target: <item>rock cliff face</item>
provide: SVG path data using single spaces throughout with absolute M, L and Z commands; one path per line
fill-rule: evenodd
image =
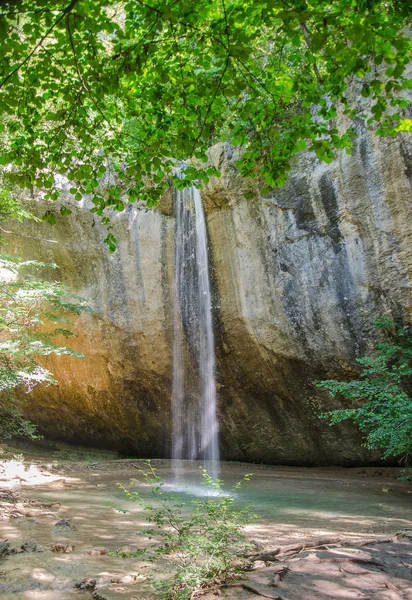
M 236 172 L 234 150 L 221 144 L 211 149 L 210 160 L 221 169 L 222 178 L 211 181 L 203 194 L 209 234 L 211 271 L 213 279 L 221 447 L 223 458 L 292 464 L 352 464 L 376 459 L 362 447 L 358 433 L 351 425 L 329 428 L 315 414 L 334 405 L 328 396 L 314 386 L 321 378 L 353 374 L 356 358 L 373 344 L 373 319 L 383 314 L 396 319 L 410 319 L 412 300 L 412 144 L 407 138 L 380 140 L 359 123 L 353 155 L 341 154 L 328 166 L 306 153 L 298 157 L 287 185 L 266 197 L 245 201 L 245 185 Z M 78 324 L 79 337 L 76 343 L 89 359 L 56 358 L 51 365 L 60 385 L 33 390 L 26 412 L 49 437 L 113 447 L 147 456 L 167 456 L 170 444 L 170 412 L 174 253 L 174 220 L 169 207 L 153 211 L 133 206 L 114 218 L 114 236 L 120 241 L 116 254 L 109 256 L 103 243 L 104 231 L 87 210 L 86 200 L 73 206 L 72 216 L 60 219 L 55 227 L 25 224 L 22 233 L 56 239 L 58 244 L 12 236 L 9 251 L 24 257 L 55 261 L 60 267 L 59 276 L 72 290 L 87 298 L 99 316 L 83 316 Z M 41 211 L 42 200 L 32 200 Z

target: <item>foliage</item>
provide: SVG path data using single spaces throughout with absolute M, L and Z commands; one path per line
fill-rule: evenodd
M 55 265 L 33 261 L 24 261 L 15 257 L 2 255 L 0 259 L 0 413 L 1 420 L 0 438 L 8 439 L 15 435 L 35 437 L 35 426 L 22 417 L 20 406 L 15 394 L 16 388 L 24 388 L 27 394 L 37 385 L 43 383 L 51 384 L 56 383 L 51 372 L 42 365 L 39 358 L 51 355 L 85 357 L 80 353 L 56 341 L 60 338 L 65 340 L 76 335 L 72 332 L 73 322 L 68 319 L 68 314 L 79 315 L 83 312 L 91 312 L 84 299 L 69 293 L 60 283 L 40 281 L 24 271 L 28 268 L 55 267 Z
M 39 281 L 32 276 L 26 274 L 21 277 L 21 272 L 28 267 L 56 267 L 48 264 L 31 261 L 23 261 L 15 257 L 0 256 L 0 413 L 1 420 L 0 439 L 9 439 L 15 435 L 36 438 L 36 427 L 22 416 L 20 404 L 14 393 L 17 387 L 24 387 L 27 393 L 40 383 L 56 383 L 50 371 L 40 364 L 39 357 L 53 354 L 82 357 L 84 355 L 56 342 L 56 338 L 62 336 L 66 339 L 75 335 L 68 327 L 74 326 L 72 322 L 65 315 L 71 313 L 78 315 L 90 309 L 82 298 L 69 294 L 63 286 L 57 283 Z M 50 328 L 50 324 L 57 325 Z
M 28 438 L 34 440 L 40 437 L 37 431 L 35 424 L 24 418 L 19 404 L 13 396 L 9 396 L 5 398 L 2 393 L 2 397 L 0 401 L 0 440 L 5 440 L 10 439 L 15 436 Z
M 40 383 L 52 384 L 56 383 L 50 371 L 40 364 L 39 357 L 51 355 L 68 355 L 82 357 L 84 355 L 56 342 L 59 338 L 65 340 L 76 335 L 72 331 L 73 323 L 67 316 L 78 315 L 84 312 L 92 312 L 83 298 L 70 293 L 61 283 L 42 281 L 35 277 L 32 272 L 42 268 L 55 269 L 57 265 L 35 261 L 25 261 L 17 257 L 0 254 L 0 439 L 9 439 L 15 435 L 36 438 L 36 426 L 23 418 L 20 405 L 15 394 L 16 388 L 25 388 L 27 393 Z M 8 190 L 0 189 L 0 222 L 10 219 L 20 220 L 34 218 Z M 0 232 L 9 233 L 1 227 Z
M 13 219 L 21 222 L 25 219 L 35 219 L 35 217 L 11 194 L 9 190 L 5 189 L 0 189 L 0 221 L 4 221 L 9 219 Z
M 165 579 L 148 577 L 151 586 L 163 592 L 165 598 L 172 600 L 188 600 L 194 592 L 210 587 L 214 583 L 228 581 L 236 577 L 249 545 L 243 538 L 243 529 L 254 517 L 248 509 L 236 510 L 234 494 L 240 489 L 242 483 L 250 479 L 250 474 L 246 474 L 243 479 L 232 488 L 231 493 L 223 492 L 222 481 L 212 479 L 203 468 L 203 481 L 212 495 L 185 503 L 175 494 L 164 490 L 164 484 L 148 460 L 148 469 L 142 472 L 145 482 L 151 486 L 151 501 L 147 501 L 136 491 L 130 491 L 120 486 L 126 492 L 126 496 L 139 504 L 145 513 L 144 517 L 151 527 L 140 531 L 143 536 L 155 539 L 154 543 L 137 554 L 152 562 L 157 561 L 162 557 L 166 557 L 173 570 L 173 575 Z
M 412 337 L 409 329 L 384 318 L 376 321 L 377 327 L 386 333 L 387 339 L 376 346 L 376 355 L 357 359 L 363 368 L 360 379 L 347 382 L 332 380 L 322 381 L 319 386 L 329 391 L 332 397 L 338 396 L 348 400 L 363 400 L 363 404 L 356 408 L 330 411 L 320 416 L 328 421 L 331 426 L 350 418 L 366 435 L 365 444 L 369 449 L 383 449 L 383 458 L 397 457 L 406 465 L 412 453 L 412 399 L 410 395 L 412 379 Z
M 294 154 L 307 147 L 321 160 L 331 162 L 335 149 L 352 148 L 352 130 L 338 131 L 334 119 L 338 110 L 376 125 L 378 134 L 391 135 L 411 129 L 405 110 L 408 102 L 403 92 L 412 85 L 404 75 L 412 44 L 401 28 L 411 20 L 412 8 L 409 0 L 194 0 L 5 0 L 0 5 L 0 103 L 2 147 L 0 164 L 14 166 L 6 172 L 21 184 L 46 188 L 46 197 L 54 201 L 61 194 L 57 175 L 68 176 L 75 200 L 90 193 L 95 211 L 109 228 L 106 240 L 112 252 L 116 247 L 106 208 L 122 211 L 126 201 L 143 200 L 153 207 L 165 191 L 177 161 L 194 158 L 182 179 L 172 176 L 176 187 L 205 182 L 218 171 L 206 165 L 206 148 L 218 141 L 229 141 L 244 148 L 239 164 L 242 175 L 259 176 L 266 189 L 284 184 Z M 370 110 L 359 108 L 347 88 L 356 81 L 360 95 L 368 99 Z M 53 224 L 57 216 L 50 210 L 45 217 Z M 66 207 L 61 208 L 62 215 L 71 211 Z

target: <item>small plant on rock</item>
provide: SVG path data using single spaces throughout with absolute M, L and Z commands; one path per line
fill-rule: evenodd
M 144 512 L 144 518 L 151 526 L 138 532 L 154 541 L 149 547 L 134 553 L 151 562 L 167 559 L 166 571 L 173 571 L 168 577 L 146 577 L 146 582 L 168 600 L 187 600 L 199 597 L 207 590 L 237 578 L 246 560 L 245 556 L 251 546 L 245 539 L 243 533 L 244 527 L 255 517 L 248 508 L 239 511 L 235 506 L 235 494 L 240 488 L 243 482 L 251 479 L 248 473 L 227 493 L 222 490 L 222 481 L 211 478 L 205 469 L 201 470 L 206 488 L 213 494 L 202 498 L 197 498 L 185 502 L 174 493 L 166 491 L 162 481 L 148 460 L 148 469 L 141 471 L 145 481 L 151 486 L 151 501 L 146 500 L 136 491 L 130 491 L 121 486 L 127 497 L 141 506 Z

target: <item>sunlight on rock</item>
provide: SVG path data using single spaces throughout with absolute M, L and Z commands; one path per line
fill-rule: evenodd
M 51 473 L 47 469 L 47 467 L 41 467 L 35 464 L 27 465 L 19 458 L 14 460 L 0 460 L 0 483 L 2 487 L 10 489 L 19 486 L 37 486 L 46 484 L 56 488 L 64 487 L 64 480 L 58 475 Z

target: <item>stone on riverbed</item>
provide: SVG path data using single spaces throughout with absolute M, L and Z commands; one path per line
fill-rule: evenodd
M 101 594 L 100 592 L 94 591 L 92 594 L 92 598 L 95 600 L 109 600 L 108 596 Z
M 80 582 L 75 584 L 74 587 L 77 589 L 85 590 L 94 591 L 96 587 L 96 580 L 91 578 L 85 578 L 84 580 Z
M 10 543 L 6 542 L 8 541 L 6 540 L 2 542 L 0 542 L 0 559 L 3 558 L 5 558 L 9 553 L 10 555 Z
M 123 575 L 125 576 L 120 576 L 111 578 L 111 583 L 114 584 L 130 585 L 134 584 L 138 580 L 140 580 L 144 579 L 144 575 Z
M 74 546 L 65 542 L 56 542 L 51 548 L 52 552 L 63 553 L 72 553 L 74 549 Z
M 57 479 L 52 481 L 51 480 L 48 484 L 49 489 L 50 488 L 57 489 L 61 489 L 65 487 L 65 485 L 66 481 L 63 479 Z
M 103 555 L 107 555 L 109 551 L 107 548 L 101 547 L 96 547 L 98 548 L 94 548 L 88 551 L 87 554 L 93 556 Z
M 53 527 L 53 530 L 62 532 L 75 531 L 78 529 L 69 521 L 65 519 L 62 519 L 56 523 Z
M 258 570 L 266 568 L 267 565 L 266 564 L 263 560 L 254 560 L 250 567 L 250 570 Z
M 24 552 L 43 552 L 47 550 L 47 547 L 44 546 L 39 544 L 35 541 L 33 540 L 29 540 L 31 541 L 26 542 L 21 545 L 21 550 Z

